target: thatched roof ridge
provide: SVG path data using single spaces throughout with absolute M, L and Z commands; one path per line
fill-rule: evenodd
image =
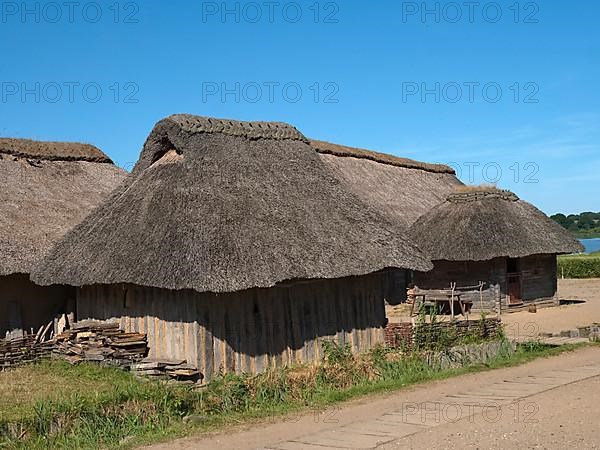
M 381 153 L 318 141 L 311 141 L 311 144 L 330 171 L 349 190 L 399 226 L 408 228 L 422 215 L 435 206 L 445 201 L 450 193 L 454 192 L 456 188 L 463 185 L 454 174 L 454 170 L 444 165 L 424 163 Z
M 294 127 L 288 124 L 279 122 L 250 122 L 233 120 L 221 119 L 183 114 L 178 114 L 168 117 L 166 120 L 172 121 L 184 131 L 190 133 L 218 133 L 231 136 L 237 136 L 247 138 L 252 140 L 259 139 L 288 140 L 295 140 L 306 141 L 307 139 Z
M 88 144 L 69 142 L 36 141 L 27 139 L 5 138 L 0 138 L 0 159 L 3 155 L 7 155 L 18 158 L 25 158 L 50 161 L 84 161 L 102 163 L 112 163 L 111 159 L 95 146 Z
M 462 203 L 475 201 L 479 201 L 485 199 L 499 199 L 507 201 L 518 201 L 519 197 L 511 191 L 488 186 L 466 186 L 463 188 L 458 188 L 457 191 L 450 194 L 447 199 L 450 203 Z
M 323 141 L 312 140 L 311 144 L 317 152 L 324 154 L 331 154 L 340 157 L 350 157 L 362 159 L 366 159 L 380 163 L 405 168 L 416 169 L 434 173 L 442 173 L 455 174 L 455 170 L 447 165 L 427 163 L 377 152 Z
M 561 254 L 581 252 L 584 248 L 570 233 L 532 205 L 522 200 L 511 192 L 491 188 L 475 189 L 454 193 L 443 203 L 434 208 L 416 221 L 411 228 L 411 234 L 416 242 L 432 260 L 467 261 L 479 261 L 488 260 L 498 257 L 521 257 L 540 254 Z
M 191 289 L 201 292 L 231 292 L 257 287 L 267 288 L 288 280 L 332 278 L 367 274 L 390 267 L 429 270 L 432 266 L 415 246 L 406 239 L 406 229 L 401 232 L 382 216 L 347 190 L 330 173 L 313 150 L 291 126 L 279 124 L 234 124 L 234 130 L 247 130 L 243 135 L 229 129 L 207 131 L 208 119 L 177 115 L 158 122 L 147 139 L 138 162 L 127 180 L 110 199 L 73 230 L 53 250 L 33 276 L 36 283 L 80 285 L 125 283 L 176 290 Z M 248 134 L 249 130 L 263 130 L 262 135 Z
M 125 172 L 112 164 L 108 158 L 101 157 L 102 152 L 94 147 L 77 144 L 62 143 L 56 146 L 30 141 L 2 139 L 2 150 L 8 142 L 15 153 L 0 152 L 0 256 L 0 276 L 18 273 L 28 274 L 48 251 L 65 233 L 82 220 L 94 208 L 107 198 L 114 189 L 125 177 Z

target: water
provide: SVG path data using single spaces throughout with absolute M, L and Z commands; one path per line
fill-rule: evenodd
M 598 251 L 600 251 L 600 238 L 596 238 L 594 239 L 580 239 L 580 242 L 584 245 L 586 253 L 590 253 Z

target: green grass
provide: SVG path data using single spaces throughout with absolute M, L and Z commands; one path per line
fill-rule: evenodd
M 557 258 L 557 276 L 560 278 L 600 278 L 600 252 L 596 252 L 588 255 L 562 255 Z
M 442 379 L 466 373 L 516 365 L 541 357 L 551 356 L 578 348 L 572 345 L 556 348 L 534 343 L 519 346 L 516 352 L 506 350 L 487 364 L 444 370 L 429 367 L 419 355 L 381 348 L 359 356 L 354 355 L 345 347 L 328 346 L 323 364 L 274 370 L 255 376 L 227 376 L 216 379 L 204 391 L 196 392 L 184 387 L 168 387 L 157 382 L 139 381 L 126 372 L 86 364 L 71 366 L 62 362 L 46 362 L 0 373 L 0 384 L 5 393 L 18 386 L 17 393 L 7 402 L 0 403 L 0 448 L 44 449 L 49 448 L 81 449 L 126 447 L 224 428 L 228 426 L 319 409 L 363 395 L 396 390 L 418 383 Z M 181 419 L 188 414 L 202 415 L 204 419 L 201 425 L 185 425 Z M 29 396 L 23 386 L 29 386 Z

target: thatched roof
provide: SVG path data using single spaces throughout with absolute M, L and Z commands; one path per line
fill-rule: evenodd
M 311 144 L 333 175 L 341 181 L 343 185 L 365 202 L 371 205 L 391 220 L 403 227 L 407 228 L 422 215 L 445 200 L 449 193 L 462 184 L 456 177 L 453 169 L 445 165 L 425 163 L 367 150 L 319 141 L 312 141 Z
M 390 267 L 429 270 L 432 266 L 413 245 L 384 218 L 345 189 L 328 171 L 302 134 L 288 124 L 238 122 L 175 114 L 159 122 L 149 136 L 133 172 L 111 199 L 72 231 L 50 254 L 32 279 L 41 284 L 59 283 L 79 285 L 125 283 L 171 289 L 194 289 L 201 292 L 224 292 L 271 286 L 287 280 L 329 278 L 366 274 Z
M 113 163 L 101 150 L 91 145 L 81 143 L 67 142 L 55 142 L 37 141 L 25 139 L 4 138 L 0 138 L 0 155 L 10 155 L 22 158 L 38 159 L 50 161 L 83 161 L 103 163 Z
M 558 254 L 584 251 L 582 245 L 565 230 L 532 205 L 519 199 L 514 193 L 489 187 L 476 188 L 470 187 L 450 195 L 446 201 L 423 216 L 412 226 L 411 231 L 416 243 L 434 260 L 467 261 L 489 260 L 498 257 L 521 257 L 538 254 Z
M 1 138 L 0 143 L 0 255 L 0 276 L 15 273 L 29 273 L 32 268 L 58 239 L 79 222 L 95 207 L 107 198 L 110 193 L 125 177 L 125 172 L 113 165 L 99 149 L 87 144 L 44 142 Z

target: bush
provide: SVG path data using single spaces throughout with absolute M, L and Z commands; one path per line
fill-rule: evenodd
M 558 258 L 558 278 L 600 278 L 600 255 L 585 255 L 583 256 L 562 256 Z

